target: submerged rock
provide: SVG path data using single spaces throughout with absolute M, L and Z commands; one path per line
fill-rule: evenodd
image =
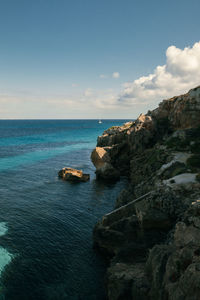
M 72 169 L 74 168 L 65 167 L 58 172 L 58 176 L 64 180 L 68 181 L 79 182 L 85 182 L 89 180 L 90 179 L 90 175 L 89 174 L 85 174 L 80 170 Z

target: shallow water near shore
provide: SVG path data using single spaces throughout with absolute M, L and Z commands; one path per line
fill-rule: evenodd
M 96 299 L 104 299 L 103 282 L 103 275 L 105 271 L 105 263 L 92 249 L 92 229 L 96 222 L 104 214 L 112 210 L 117 195 L 126 183 L 125 178 L 116 184 L 106 184 L 95 180 L 94 168 L 90 160 L 91 150 L 95 147 L 97 136 L 110 126 L 123 124 L 126 120 L 105 120 L 99 125 L 97 120 L 25 120 L 21 121 L 7 120 L 0 120 L 0 127 L 0 267 L 2 271 L 0 281 L 0 299 L 9 300 L 33 300 Z M 58 180 L 57 173 L 64 166 L 70 166 L 91 174 L 91 180 L 86 183 L 76 184 Z

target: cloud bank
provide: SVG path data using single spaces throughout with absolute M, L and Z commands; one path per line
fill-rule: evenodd
M 113 72 L 112 76 L 114 79 L 118 79 L 120 76 L 119 72 Z
M 196 42 L 192 47 L 187 47 L 182 50 L 174 46 L 170 46 L 166 51 L 166 64 L 161 66 L 157 66 L 152 74 L 150 74 L 147 76 L 143 76 L 137 79 L 132 82 L 126 82 L 123 86 L 124 88 L 118 98 L 118 101 L 128 105 L 138 104 L 145 104 L 154 102 L 157 105 L 156 101 L 160 100 L 187 92 L 190 89 L 200 84 L 200 42 Z
M 157 66 L 153 72 L 147 76 L 143 76 L 131 82 L 123 83 L 121 93 L 115 89 L 97 89 L 89 87 L 81 90 L 76 83 L 72 84 L 73 91 L 59 95 L 57 94 L 42 94 L 23 91 L 14 92 L 10 91 L 0 91 L 0 117 L 3 118 L 100 118 L 120 118 L 129 119 L 136 118 L 141 112 L 145 113 L 150 109 L 156 108 L 159 102 L 167 98 L 187 92 L 190 89 L 200 85 L 200 42 L 197 42 L 191 47 L 180 49 L 175 46 L 170 46 L 166 51 L 166 60 L 165 64 L 161 66 Z M 111 75 L 115 79 L 119 78 L 119 72 L 115 72 Z M 105 74 L 101 74 L 100 78 L 109 78 Z
M 101 74 L 100 73 L 99 78 L 103 79 L 107 78 L 107 75 L 103 74 Z

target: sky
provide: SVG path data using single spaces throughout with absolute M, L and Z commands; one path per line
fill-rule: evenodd
M 161 100 L 184 93 L 200 84 L 200 20 L 199 16 L 200 0 L 169 0 L 165 1 L 157 0 L 32 0 L 0 0 L 0 119 L 88 119 L 109 118 L 134 119 L 141 113 L 145 113 L 150 109 L 154 109 Z

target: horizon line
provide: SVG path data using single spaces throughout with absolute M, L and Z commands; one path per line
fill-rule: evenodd
M 98 120 L 96 121 L 101 120 L 135 120 L 135 118 L 104 118 L 98 119 L 100 118 L 75 118 L 71 119 L 65 118 L 67 119 L 62 118 L 58 119 L 50 118 L 49 119 L 45 118 L 41 119 L 43 118 L 28 118 L 30 119 L 23 118 L 25 119 L 21 118 L 17 119 L 18 118 L 14 119 L 16 118 L 10 119 L 11 118 L 7 119 L 0 119 L 0 121 L 6 121 L 19 120 L 17 121 L 24 120 L 28 120 L 26 121 L 31 120 L 58 120 L 56 121 L 61 120 Z

